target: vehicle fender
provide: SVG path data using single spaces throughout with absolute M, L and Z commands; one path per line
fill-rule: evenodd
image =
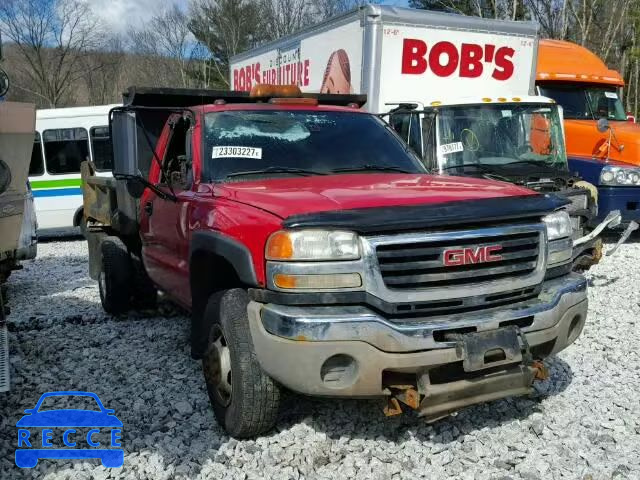
M 207 252 L 223 258 L 232 265 L 240 281 L 248 286 L 257 286 L 258 282 L 251 254 L 248 248 L 238 241 L 219 232 L 207 231 L 202 232 L 194 232 L 192 236 L 189 258 L 190 262 L 195 252 Z
M 251 254 L 248 248 L 239 241 L 233 238 L 214 231 L 193 232 L 189 256 L 191 292 L 192 297 L 191 312 L 192 316 L 191 331 L 191 356 L 196 359 L 201 358 L 206 349 L 208 334 L 210 325 L 204 315 L 206 306 L 210 296 L 214 293 L 221 290 L 238 287 L 256 287 L 258 283 Z M 224 266 L 217 264 L 217 259 L 222 259 L 226 262 Z M 209 263 L 211 257 L 216 259 L 214 266 Z

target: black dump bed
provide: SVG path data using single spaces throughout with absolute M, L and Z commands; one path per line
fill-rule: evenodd
M 273 96 L 250 96 L 249 92 L 203 89 L 171 88 L 160 88 L 138 87 L 133 86 L 128 88 L 123 94 L 123 102 L 124 106 L 139 107 L 172 108 L 182 108 L 213 104 L 221 100 L 230 103 L 257 103 L 269 101 Z M 300 96 L 304 98 L 316 98 L 319 104 L 346 106 L 350 104 L 356 104 L 361 107 L 367 102 L 367 95 L 319 94 L 302 93 Z

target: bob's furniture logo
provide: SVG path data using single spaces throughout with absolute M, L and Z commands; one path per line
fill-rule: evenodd
M 423 40 L 406 38 L 403 40 L 402 61 L 402 74 L 417 75 L 424 74 L 429 69 L 438 77 L 448 77 L 457 72 L 459 77 L 476 78 L 481 76 L 485 69 L 485 64 L 495 65 L 491 77 L 500 81 L 505 81 L 512 77 L 514 70 L 513 57 L 516 51 L 512 48 L 504 46 L 496 49 L 496 45 L 488 44 L 482 45 L 470 43 L 463 43 L 458 47 L 449 41 L 441 41 L 429 46 Z
M 76 391 L 47 392 L 42 395 L 34 408 L 25 410 L 26 414 L 17 423 L 18 430 L 17 447 L 15 454 L 16 465 L 21 468 L 34 468 L 40 459 L 100 459 L 104 467 L 122 467 L 124 460 L 124 453 L 120 443 L 123 423 L 114 415 L 114 410 L 106 409 L 95 393 Z M 65 408 L 70 404 L 80 404 L 85 408 Z M 55 408 L 51 408 L 51 404 L 55 404 Z

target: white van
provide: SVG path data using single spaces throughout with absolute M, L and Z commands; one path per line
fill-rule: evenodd
M 110 110 L 118 105 L 99 106 L 66 108 L 37 110 L 36 131 L 29 172 L 29 178 L 33 192 L 40 234 L 55 231 L 65 231 L 81 225 L 83 199 L 81 190 L 80 163 L 90 158 L 99 172 L 109 176 L 112 168 L 112 159 L 108 115 Z

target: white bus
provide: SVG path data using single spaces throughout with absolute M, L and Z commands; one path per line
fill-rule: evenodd
M 39 233 L 70 230 L 81 225 L 83 199 L 81 190 L 80 163 L 90 158 L 99 172 L 109 176 L 112 168 L 112 160 L 108 116 L 109 111 L 118 105 L 99 106 L 51 109 L 38 110 L 36 117 L 36 131 L 29 172 L 29 178 L 33 191 L 39 228 Z

